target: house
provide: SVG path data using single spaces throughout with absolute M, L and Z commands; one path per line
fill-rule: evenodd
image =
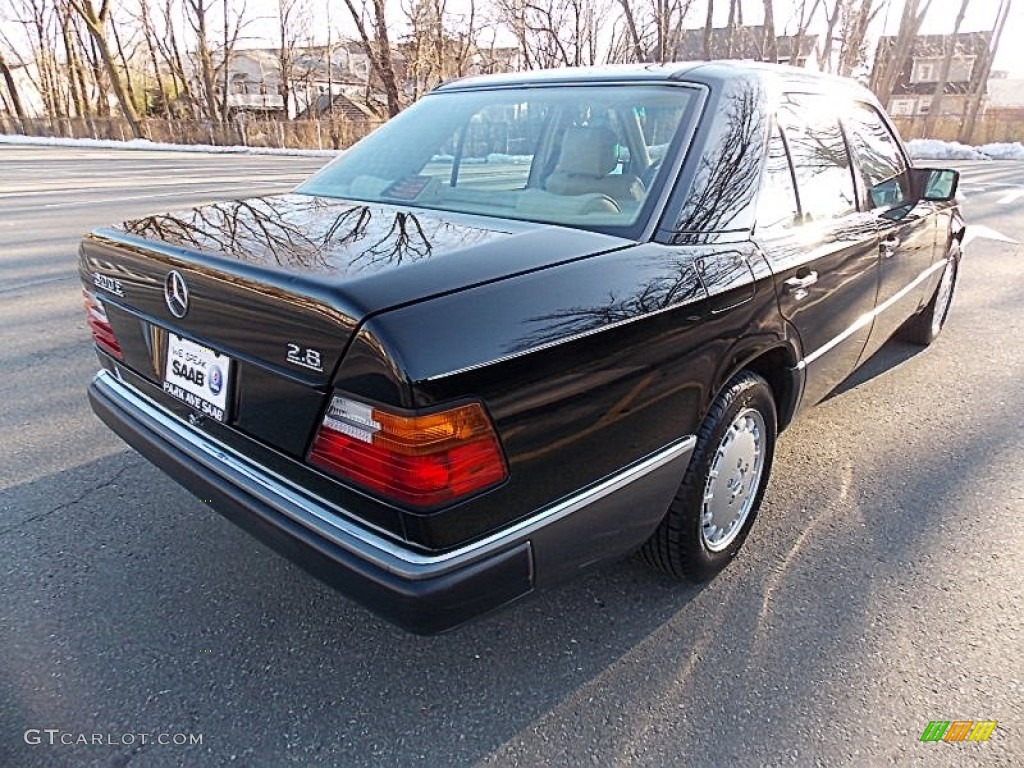
M 1005 72 L 993 73 L 987 84 L 987 94 L 984 103 L 984 114 L 988 117 L 993 119 L 1024 124 L 1024 78 L 1008 78 Z
M 488 48 L 476 47 L 470 57 L 470 74 L 481 75 L 520 71 L 526 68 L 520 46 L 492 46 Z
M 952 39 L 953 56 L 941 104 L 941 115 L 964 116 L 971 96 L 986 87 L 983 81 L 988 63 L 991 35 L 989 31 L 960 33 L 919 35 L 914 41 L 909 54 L 901 67 L 887 107 L 889 113 L 894 116 L 910 117 L 927 115 L 930 111 L 934 92 L 940 77 L 948 39 Z M 878 72 L 881 62 L 889 62 L 895 54 L 897 37 L 884 35 L 879 41 L 875 56 L 874 71 Z
M 313 105 L 327 96 L 343 96 L 355 102 L 364 101 L 371 86 L 371 63 L 361 44 L 348 40 L 329 46 L 309 46 L 292 49 L 289 53 L 287 81 L 288 105 L 283 92 L 280 54 L 277 48 L 238 49 L 232 52 L 228 62 L 228 106 L 233 112 L 269 116 L 286 116 L 292 118 L 311 111 Z M 223 79 L 221 75 L 218 79 L 218 89 Z
M 242 113 L 257 116 L 308 119 L 329 114 L 348 117 L 354 120 L 373 119 L 385 108 L 382 85 L 361 42 L 355 41 L 340 41 L 328 47 L 324 45 L 296 47 L 289 52 L 287 87 L 288 104 L 283 93 L 280 56 L 277 48 L 234 49 L 228 62 L 228 107 L 235 114 Z M 465 74 L 485 74 L 516 70 L 521 65 L 519 47 L 472 48 L 465 62 Z M 411 64 L 414 59 L 408 43 L 397 43 L 392 50 L 392 63 L 400 88 L 408 99 L 437 85 L 438 77 L 430 82 L 412 82 L 417 74 Z M 217 78 L 218 94 L 224 81 L 222 72 Z
M 738 26 L 731 28 L 715 28 L 711 30 L 710 59 L 722 59 L 765 60 L 765 26 Z M 802 35 L 797 51 L 797 35 L 776 35 L 777 63 L 806 68 L 811 62 L 811 56 L 817 45 L 818 35 Z M 675 52 L 675 58 L 680 61 L 703 60 L 709 58 L 706 49 L 704 28 L 680 30 L 680 39 Z
M 233 52 L 229 61 L 228 72 L 228 89 L 227 102 L 228 108 L 237 113 L 243 112 L 251 114 L 276 115 L 283 115 L 285 110 L 284 99 L 280 90 L 281 81 L 279 61 L 277 51 L 273 49 L 246 49 Z

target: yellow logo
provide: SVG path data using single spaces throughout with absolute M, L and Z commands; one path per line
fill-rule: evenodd
M 919 741 L 930 742 L 941 741 L 950 742 L 973 741 L 987 741 L 997 725 L 997 721 L 930 721 L 921 736 Z

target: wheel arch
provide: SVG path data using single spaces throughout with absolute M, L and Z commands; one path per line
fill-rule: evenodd
M 797 365 L 799 358 L 797 350 L 787 343 L 780 343 L 764 348 L 751 348 L 735 355 L 728 366 L 724 367 L 714 392 L 715 398 L 734 376 L 745 370 L 753 372 L 765 379 L 772 391 L 776 406 L 778 423 L 777 428 L 780 433 L 792 422 L 798 408 L 803 389 L 803 372 Z

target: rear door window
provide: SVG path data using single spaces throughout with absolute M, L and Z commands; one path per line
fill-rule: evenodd
M 856 195 L 849 155 L 839 122 L 826 101 L 815 97 L 792 96 L 781 106 L 778 117 L 788 144 L 801 205 L 805 220 L 818 221 L 840 218 L 856 211 Z
M 757 228 L 759 232 L 780 232 L 796 226 L 800 221 L 800 213 L 792 172 L 785 145 L 777 126 L 773 126 L 767 149 L 766 163 L 761 186 L 757 210 Z

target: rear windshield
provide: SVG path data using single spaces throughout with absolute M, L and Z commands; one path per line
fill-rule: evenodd
M 470 213 L 624 233 L 633 229 L 648 213 L 663 178 L 662 160 L 674 151 L 695 106 L 695 91 L 684 87 L 621 85 L 613 86 L 561 86 L 436 93 L 422 99 L 344 153 L 299 188 L 300 193 L 464 213 Z

